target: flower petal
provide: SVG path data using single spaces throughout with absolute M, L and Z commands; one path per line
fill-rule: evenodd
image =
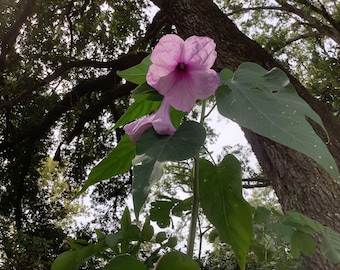
M 196 98 L 192 89 L 192 84 L 189 72 L 188 71 L 181 73 L 176 70 L 172 72 L 165 76 L 158 77 L 158 71 L 156 66 L 154 72 L 152 67 L 151 71 L 147 74 L 147 80 L 148 84 L 155 88 L 160 94 L 164 95 L 164 97 L 171 106 L 178 110 L 188 112 L 192 109 L 196 102 Z
M 195 105 L 197 98 L 207 98 L 215 92 L 219 84 L 219 78 L 216 72 L 210 69 L 214 63 L 217 55 L 215 50 L 216 45 L 212 39 L 208 37 L 191 36 L 185 42 L 177 35 L 170 34 L 162 37 L 156 46 L 151 56 L 152 65 L 150 67 L 147 74 L 147 80 L 148 84 L 155 88 L 160 94 L 164 95 L 164 100 L 176 109 L 182 111 L 189 112 Z M 163 118 L 163 117 L 157 118 L 158 123 Z
M 181 79 L 176 80 L 175 79 L 173 84 L 164 95 L 164 100 L 165 100 L 173 107 L 178 110 L 185 111 L 183 112 L 188 112 L 195 106 L 196 102 L 196 98 L 194 94 L 192 85 L 193 85 L 192 81 L 188 75 L 185 76 L 185 77 Z M 176 76 L 173 77 L 176 78 Z
M 177 35 L 172 34 L 168 34 L 168 35 L 163 36 L 155 47 L 151 55 L 151 62 L 156 65 L 164 67 L 175 68 L 179 62 L 181 58 L 184 42 L 182 38 L 181 38 Z
M 184 63 L 197 68 L 205 67 L 206 68 L 211 68 L 216 60 L 217 54 L 215 50 L 216 46 L 215 42 L 210 37 L 191 36 L 184 42 L 183 57 Z
M 165 96 L 166 95 L 170 92 L 171 92 L 173 87 L 176 83 L 179 80 L 176 72 L 172 72 L 166 75 L 167 76 L 162 76 L 158 77 L 157 72 L 157 70 L 155 70 L 155 72 L 150 71 L 150 76 L 148 80 L 148 83 L 153 87 L 161 94 Z
M 168 68 L 166 68 L 152 64 L 149 68 L 148 72 L 146 76 L 146 80 L 149 85 L 153 87 L 157 90 L 162 94 L 165 92 L 167 92 L 168 87 L 169 88 L 168 84 L 174 84 L 171 82 L 168 81 L 170 80 L 165 80 L 165 85 L 161 84 L 160 86 L 159 80 L 162 78 L 166 78 L 173 71 Z
M 156 112 L 154 120 L 152 124 L 157 134 L 164 135 L 172 135 L 174 134 L 176 130 L 171 121 L 170 116 L 170 104 L 165 100 L 164 99 L 161 105 L 161 106 L 157 112 Z
M 136 142 L 143 133 L 152 126 L 152 122 L 154 119 L 155 115 L 154 114 L 152 115 L 145 116 L 130 123 L 124 126 L 124 130 L 128 135 L 131 141 L 131 142 L 135 144 Z
M 220 83 L 220 79 L 218 75 L 215 70 L 210 69 L 206 69 L 208 70 L 192 70 L 190 73 L 191 80 L 192 84 L 193 93 L 196 99 L 205 99 L 209 97 L 214 94 L 218 87 Z
M 157 134 L 162 135 L 173 135 L 176 130 L 171 121 L 170 116 L 170 104 L 165 100 L 163 100 L 162 104 L 156 113 L 151 115 L 145 116 L 130 123 L 124 126 L 124 130 L 128 135 L 132 143 L 136 143 L 140 136 L 148 129 L 153 126 Z

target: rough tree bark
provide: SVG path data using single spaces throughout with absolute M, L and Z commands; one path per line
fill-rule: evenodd
M 303 155 L 245 129 L 244 130 L 247 140 L 251 145 L 266 175 L 270 179 L 284 211 L 294 209 L 340 232 L 340 185 L 334 182 L 324 170 L 318 166 L 315 162 Z M 227 67 L 235 70 L 242 62 L 247 61 L 255 62 L 268 69 L 277 66 L 284 70 L 282 66 L 266 51 L 258 44 L 239 31 L 232 21 L 210 0 L 152 0 L 166 14 L 171 23 L 176 26 L 178 33 L 184 38 L 193 35 L 204 35 L 213 38 L 217 45 L 218 58 L 215 65 L 217 70 Z M 322 118 L 330 137 L 329 149 L 335 158 L 338 166 L 340 167 L 340 143 L 339 139 L 340 129 L 340 124 L 327 109 L 323 104 L 314 99 L 297 79 L 287 72 L 287 73 L 298 92 Z M 339 265 L 332 265 L 317 251 L 315 255 L 304 259 L 306 269 L 339 269 Z M 325 135 L 318 131 L 321 136 Z

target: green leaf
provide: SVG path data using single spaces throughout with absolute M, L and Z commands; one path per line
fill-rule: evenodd
M 52 264 L 51 269 L 52 270 L 61 270 L 59 269 L 68 270 L 78 270 L 81 264 L 93 256 L 104 250 L 107 246 L 104 240 L 102 240 L 95 244 L 90 244 L 85 247 L 78 250 L 67 251 L 60 254 Z
M 241 269 L 245 269 L 246 256 L 252 239 L 252 217 L 251 206 L 246 202 L 242 196 L 242 186 L 241 169 L 239 161 L 233 155 L 227 155 L 219 165 L 215 166 L 206 160 L 202 159 L 199 164 L 199 192 L 203 211 L 209 220 L 217 229 L 221 240 L 231 245 L 235 253 L 236 259 Z
M 170 237 L 165 245 L 166 247 L 173 248 L 176 246 L 178 241 L 177 242 L 177 237 L 173 237 L 175 236 L 171 237 Z
M 135 225 L 130 225 L 129 227 L 125 229 L 123 233 L 124 239 L 126 239 L 130 241 L 137 241 L 141 239 L 141 233 L 139 228 Z
M 131 217 L 130 212 L 128 208 L 129 207 L 125 207 L 121 220 L 121 229 L 123 232 L 124 234 L 124 231 L 128 229 L 131 225 Z
M 163 173 L 163 166 L 166 161 L 181 161 L 192 157 L 197 153 L 204 142 L 206 133 L 202 125 L 195 122 L 189 121 L 183 123 L 177 130 L 173 136 L 159 136 L 152 128 L 143 133 L 137 142 L 136 147 L 136 156 L 133 161 L 134 167 L 133 171 L 134 175 L 132 186 L 132 190 L 134 205 L 134 209 L 137 217 L 150 191 L 152 185 L 160 179 Z
M 211 232 L 210 232 L 208 237 L 209 241 L 209 243 L 214 243 L 219 236 L 219 234 L 217 230 L 215 229 L 217 228 L 213 228 Z
M 263 237 L 264 245 L 267 251 L 274 252 L 278 249 L 276 248 L 274 239 L 271 235 L 264 233 Z
M 287 211 L 283 217 L 283 222 L 286 224 L 290 225 L 296 229 L 302 231 L 306 233 L 310 233 L 310 234 L 322 231 L 324 227 L 323 225 L 316 221 L 306 216 L 301 213 L 293 211 Z
M 103 269 L 104 270 L 125 270 L 129 269 L 134 270 L 147 270 L 146 266 L 140 261 L 139 261 L 134 257 L 130 255 L 118 255 L 109 262 Z
M 157 242 L 155 243 L 161 243 L 165 240 L 167 239 L 166 233 L 164 232 L 161 232 L 157 233 L 155 241 Z
M 88 241 L 81 239 L 71 239 L 67 241 L 69 242 L 68 243 L 72 249 L 78 250 L 83 248 L 89 245 Z
M 193 197 L 190 197 L 184 200 L 180 200 L 175 206 L 172 210 L 172 214 L 176 216 L 181 217 L 185 211 L 190 211 L 192 209 L 193 201 Z
M 264 261 L 268 260 L 268 255 L 270 252 L 270 251 L 266 249 L 266 247 L 259 243 L 254 240 L 251 242 L 250 249 L 253 253 L 254 251 L 254 253 L 259 261 Z
M 94 184 L 103 180 L 109 179 L 114 176 L 124 173 L 129 170 L 132 166 L 132 161 L 135 156 L 135 145 L 131 143 L 130 138 L 126 135 L 124 135 L 118 145 L 113 149 L 111 153 L 92 169 L 89 175 L 87 180 L 81 190 L 77 193 L 75 197 L 77 197 L 81 194 L 90 186 Z
M 181 161 L 193 157 L 197 153 L 204 142 L 206 134 L 204 127 L 199 123 L 191 121 L 186 121 L 177 130 L 173 136 L 163 136 L 159 135 L 151 129 L 147 131 L 141 136 L 136 145 L 136 151 L 137 157 L 133 161 L 134 165 L 147 157 L 154 159 L 161 162 L 168 161 Z
M 284 72 L 277 68 L 268 71 L 254 63 L 243 63 L 234 74 L 232 80 L 229 80 L 229 75 L 221 74 L 223 85 L 219 87 L 216 93 L 217 106 L 220 114 L 236 122 L 241 126 L 250 129 L 256 133 L 296 150 L 312 158 L 326 170 L 336 181 L 340 181 L 340 175 L 334 159 L 325 144 L 315 133 L 312 127 L 308 122 L 306 116 L 317 123 L 326 131 L 321 119 L 297 93 Z
M 292 240 L 293 235 L 295 231 L 291 226 L 280 223 L 274 223 L 267 226 L 272 229 L 275 233 L 279 235 L 282 240 L 287 244 L 290 244 Z
M 180 126 L 181 123 L 184 116 L 188 114 L 187 113 L 182 111 L 177 110 L 172 107 L 170 107 L 170 118 L 172 123 L 176 129 Z
M 132 184 L 132 189 L 134 208 L 135 214 L 137 218 L 142 207 L 151 189 L 152 185 L 158 181 L 162 177 L 163 173 L 164 162 L 160 162 L 154 159 L 148 159 L 148 157 L 144 157 L 141 161 L 142 163 L 139 165 L 138 163 L 134 166 L 133 171 L 134 176 Z
M 300 255 L 300 251 L 301 252 L 306 255 L 309 256 L 313 254 L 316 248 L 316 244 L 314 239 L 308 234 L 305 233 L 301 231 L 295 231 L 292 238 L 291 245 L 291 250 L 292 256 L 297 259 Z
M 221 84 L 225 84 L 232 79 L 233 75 L 233 71 L 229 69 L 225 68 L 226 69 L 221 70 L 221 72 L 219 73 Z
M 169 226 L 171 221 L 171 217 L 170 214 L 172 214 L 176 216 L 181 216 L 183 213 L 183 211 L 187 211 L 191 210 L 192 206 L 193 199 L 194 198 L 190 197 L 184 200 L 180 200 L 175 198 L 166 197 L 164 196 L 162 200 L 158 200 L 154 202 L 151 203 L 150 215 L 150 219 L 153 221 L 157 222 L 157 225 L 161 228 L 165 228 Z
M 107 245 L 108 246 L 112 248 L 113 247 L 117 246 L 123 239 L 123 235 L 122 231 L 119 231 L 119 232 L 107 235 L 105 238 L 105 242 Z
M 145 100 L 136 101 L 131 105 L 130 106 L 124 114 L 117 122 L 114 127 L 116 128 L 124 125 L 137 119 L 154 112 L 160 107 L 161 102 L 159 101 L 154 101 L 143 99 Z
M 157 101 L 161 101 L 163 98 L 163 96 L 156 90 L 145 82 L 145 83 L 142 84 L 138 86 L 133 90 L 131 91 L 132 97 L 133 98 L 136 100 L 145 100 L 145 99 Z
M 150 218 L 152 221 L 156 221 L 158 226 L 161 228 L 165 228 L 169 226 L 171 220 L 170 215 L 170 211 L 173 207 L 176 202 L 174 200 L 172 201 L 160 201 L 152 202 L 151 205 L 150 214 Z
M 133 256 L 138 256 L 136 255 L 140 252 L 141 248 L 141 242 L 138 241 L 138 243 L 132 247 L 131 251 L 128 253 Z
M 151 65 L 150 56 L 147 56 L 147 57 L 143 59 L 141 63 L 128 69 L 122 71 L 118 71 L 117 74 L 119 76 L 133 83 L 138 84 L 144 84 L 142 83 L 146 82 L 146 75 L 150 65 Z
M 104 233 L 103 233 L 99 230 L 98 229 L 94 229 L 96 234 L 97 238 L 100 240 L 104 239 L 106 237 Z
M 199 270 L 200 268 L 197 262 L 195 261 L 189 256 L 178 251 L 173 251 L 164 255 L 160 258 L 155 266 L 155 270 L 185 270 Z
M 78 270 L 81 263 L 78 264 L 76 261 L 75 256 L 76 258 L 76 251 L 67 251 L 62 253 L 54 260 L 53 264 L 52 262 L 51 270 L 61 270 L 59 269 L 68 270 Z
M 141 234 L 142 241 L 150 241 L 154 234 L 154 229 L 152 225 L 150 225 L 150 220 L 151 219 L 147 218 L 143 226 Z
M 148 115 L 157 111 L 161 104 L 163 98 L 164 97 L 157 93 L 158 94 L 146 95 L 136 95 L 135 101 L 127 110 L 124 114 L 117 122 L 114 127 L 115 128 L 122 126 L 144 116 Z M 173 124 L 177 129 L 182 119 L 187 113 L 182 111 L 176 110 L 172 107 L 170 109 L 170 117 Z
M 258 224 L 262 224 L 266 222 L 268 219 L 271 213 L 269 209 L 259 206 L 261 207 L 257 207 L 254 216 L 254 223 Z
M 331 229 L 332 228 L 325 227 L 323 231 L 322 230 L 322 235 L 321 250 L 323 255 L 331 262 L 335 264 L 336 264 L 340 263 L 340 234 L 337 232 Z

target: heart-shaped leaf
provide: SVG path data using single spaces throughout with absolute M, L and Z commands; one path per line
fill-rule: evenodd
M 298 151 L 312 158 L 326 170 L 336 181 L 340 181 L 340 175 L 334 159 L 323 141 L 318 137 L 306 118 L 307 117 L 318 123 L 325 131 L 324 126 L 320 118 L 303 99 L 299 97 L 293 86 L 284 72 L 277 68 L 268 71 L 254 63 L 243 63 L 238 69 L 231 80 L 229 72 L 221 72 L 222 84 L 217 91 L 216 96 L 217 104 L 219 112 L 224 116 L 236 122 L 241 126 L 249 129 L 261 135 Z
M 198 123 L 191 121 L 183 123 L 178 129 L 173 136 L 159 136 L 152 128 L 143 133 L 137 142 L 136 147 L 136 156 L 133 161 L 134 167 L 134 177 L 132 185 L 132 189 L 135 212 L 137 217 L 147 197 L 153 184 L 161 178 L 163 171 L 164 162 L 169 161 L 181 161 L 193 157 L 204 143 L 206 134 L 203 126 Z
M 219 165 L 215 166 L 209 161 L 202 159 L 199 164 L 199 192 L 203 211 L 209 220 L 217 229 L 221 240 L 231 245 L 235 253 L 236 259 L 241 269 L 245 269 L 246 258 L 252 238 L 252 212 L 251 207 L 244 199 L 241 192 L 242 188 L 241 167 L 239 162 L 233 155 L 227 155 Z

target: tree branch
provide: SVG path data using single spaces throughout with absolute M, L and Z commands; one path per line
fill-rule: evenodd
M 253 178 L 248 178 L 242 179 L 243 184 L 242 185 L 243 188 L 258 188 L 267 187 L 271 186 L 271 181 L 269 179 L 261 177 L 257 177 Z
M 298 0 L 298 2 L 305 5 L 312 10 L 323 17 L 324 18 L 340 33 L 340 23 L 333 18 L 331 14 L 327 11 L 326 7 L 319 1 L 318 2 L 320 6 L 320 8 L 318 8 L 309 1 L 305 0 Z
M 135 54 L 131 54 L 125 55 L 116 60 L 116 65 L 109 74 L 98 78 L 85 80 L 81 82 L 65 95 L 62 100 L 58 101 L 52 109 L 45 108 L 48 112 L 39 124 L 38 122 L 35 127 L 31 127 L 32 132 L 30 133 L 25 132 L 18 134 L 16 138 L 9 142 L 5 142 L 1 144 L 1 148 L 6 148 L 12 145 L 29 138 L 33 141 L 42 137 L 55 123 L 64 113 L 72 109 L 82 98 L 85 95 L 92 92 L 99 92 L 106 93 L 105 96 L 108 100 L 107 101 L 102 101 L 101 105 L 104 106 L 106 102 L 114 100 L 121 97 L 129 95 L 130 91 L 136 86 L 131 83 L 127 83 L 118 87 L 117 86 L 121 79 L 116 75 L 116 71 L 125 69 L 135 65 L 141 62 L 148 53 L 142 52 Z
M 302 10 L 290 5 L 284 1 L 277 0 L 275 1 L 282 6 L 262 6 L 243 8 L 234 11 L 226 14 L 228 16 L 230 16 L 239 13 L 258 10 L 266 10 L 283 11 L 294 14 L 298 16 L 308 22 L 310 27 L 317 29 L 320 33 L 331 38 L 340 45 L 340 24 L 335 20 L 332 17 L 327 11 L 323 5 L 321 5 L 322 9 L 319 9 L 313 5 L 309 3 L 309 1 L 300 0 L 299 2 L 305 4 L 307 7 L 307 2 L 309 8 L 327 20 L 334 28 L 332 28 L 322 22 L 315 17 L 307 13 Z
M 33 86 L 26 90 L 15 96 L 10 100 L 0 105 L 0 110 L 13 107 L 15 105 L 29 95 L 34 91 L 37 92 L 45 86 L 56 79 L 70 71 L 73 68 L 89 67 L 102 68 L 111 68 L 116 71 L 126 69 L 132 66 L 137 64 L 145 58 L 149 54 L 145 52 L 133 52 L 119 57 L 119 59 L 107 62 L 103 62 L 90 60 L 78 60 L 74 61 L 64 64 L 59 67 L 52 73 L 41 80 L 37 80 Z
M 35 0 L 26 0 L 26 4 L 24 8 L 17 21 L 13 23 L 6 33 L 1 37 L 2 44 L 0 56 L 0 74 L 4 72 L 5 67 L 5 63 L 6 57 L 11 48 L 13 47 L 23 25 L 26 22 L 27 18 L 31 16 L 33 12 L 33 8 L 35 3 Z
M 284 1 L 280 0 L 275 0 L 276 2 L 282 6 L 282 8 L 288 12 L 295 14 L 309 23 L 310 26 L 316 29 L 322 34 L 329 37 L 334 40 L 337 44 L 340 44 L 340 33 L 338 33 L 337 29 L 329 27 L 330 26 L 326 25 L 315 17 L 310 14 L 303 11 L 303 10 L 293 6 Z
M 61 147 L 63 143 L 69 144 L 77 136 L 79 136 L 83 129 L 85 124 L 97 118 L 104 108 L 111 104 L 115 99 L 128 95 L 136 86 L 134 83 L 128 83 L 121 85 L 116 88 L 109 91 L 105 92 L 99 100 L 87 110 L 82 112 L 79 117 L 78 120 L 71 131 L 67 136 L 64 141 L 60 143 L 54 156 L 54 160 L 60 160 L 60 153 Z M 50 121 L 46 124 L 42 124 L 42 126 L 51 126 L 51 122 L 55 122 L 56 120 Z
M 155 15 L 152 20 L 151 24 L 147 25 L 145 35 L 135 42 L 135 43 L 131 48 L 132 51 L 139 50 L 137 49 L 141 46 L 146 49 L 154 47 L 161 34 L 170 33 L 171 31 L 171 24 L 168 20 L 167 16 L 163 10 L 159 10 Z
M 279 6 L 257 6 L 255 7 L 241 8 L 225 14 L 227 15 L 225 16 L 231 16 L 235 14 L 244 13 L 249 11 L 264 10 L 284 11 L 285 11 L 285 9 Z
M 66 18 L 68 23 L 70 36 L 70 41 L 69 54 L 70 58 L 72 56 L 72 52 L 74 45 L 73 25 L 71 13 L 72 12 L 72 8 L 74 5 L 72 1 L 70 1 L 67 6 L 66 13 Z
M 299 40 L 304 39 L 305 39 L 313 37 L 317 37 L 322 36 L 317 32 L 310 32 L 308 33 L 302 34 L 293 38 L 286 40 L 286 41 L 283 45 L 276 49 L 272 50 L 273 53 L 275 53 L 279 51 L 285 47 Z

